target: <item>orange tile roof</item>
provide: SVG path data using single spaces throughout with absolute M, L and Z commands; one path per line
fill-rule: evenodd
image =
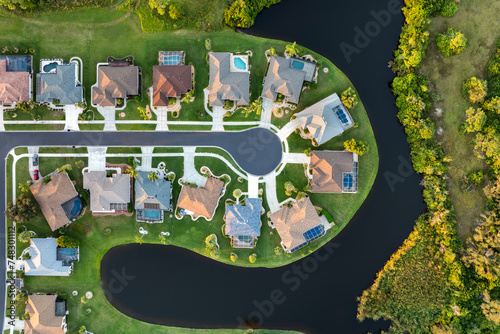
M 7 71 L 7 60 L 0 60 L 0 101 L 7 105 L 14 103 L 12 102 L 29 101 L 30 99 L 30 76 L 29 72 L 15 71 Z

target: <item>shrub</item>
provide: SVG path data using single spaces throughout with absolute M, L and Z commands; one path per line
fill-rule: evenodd
M 358 104 L 357 97 L 357 96 L 354 91 L 350 86 L 349 88 L 342 92 L 341 97 L 342 102 L 348 109 L 352 109 Z
M 369 148 L 367 144 L 365 142 L 361 141 L 357 141 L 354 139 L 350 139 L 352 140 L 345 141 L 344 144 L 345 149 L 348 151 L 356 153 L 361 156 L 362 155 L 367 152 Z
M 459 31 L 452 28 L 448 28 L 448 30 L 444 33 L 439 34 L 436 40 L 437 45 L 442 54 L 446 57 L 464 52 L 467 47 L 467 40 L 464 34 Z
M 79 246 L 79 241 L 76 239 L 72 237 L 64 235 L 63 235 L 59 237 L 58 237 L 56 242 L 59 247 L 66 248 L 75 248 Z
M 440 14 L 443 16 L 449 17 L 454 16 L 457 11 L 458 11 L 458 7 L 454 0 L 450 0 L 452 1 L 446 1 L 443 5 L 440 11 Z
M 473 76 L 472 78 L 466 81 L 463 85 L 463 94 L 468 98 L 470 102 L 474 103 L 483 102 L 487 94 L 487 83 L 485 80 L 481 80 Z
M 467 180 L 469 184 L 476 186 L 481 186 L 484 181 L 485 177 L 482 171 L 479 171 L 475 172 L 471 172 L 467 174 Z
M 169 14 L 170 18 L 174 20 L 178 20 L 182 15 L 182 10 L 180 6 L 175 4 L 171 4 L 169 7 Z
M 236 262 L 238 259 L 238 258 L 237 254 L 233 253 L 231 253 L 230 256 L 230 258 L 232 262 Z
M 249 262 L 253 264 L 254 263 L 257 261 L 257 254 L 253 253 L 255 254 L 250 255 L 249 258 Z
M 469 133 L 472 132 L 477 132 L 482 130 L 485 123 L 486 123 L 487 117 L 483 110 L 480 108 L 476 109 L 472 107 L 465 111 L 466 112 L 465 131 Z
M 7 205 L 6 212 L 8 219 L 13 222 L 22 223 L 26 223 L 37 215 L 39 211 L 39 207 L 37 203 L 31 197 L 27 197 L 22 194 L 16 198 L 16 202 L 15 206 L 10 200 Z

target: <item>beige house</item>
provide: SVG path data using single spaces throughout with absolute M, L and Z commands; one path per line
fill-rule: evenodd
M 353 193 L 357 192 L 358 184 L 358 154 L 347 151 L 311 151 L 311 157 L 310 168 L 312 169 L 311 192 L 320 193 Z
M 89 190 L 90 194 L 90 210 L 95 214 L 119 214 L 128 212 L 128 205 L 131 201 L 131 178 L 129 174 L 114 174 L 108 177 L 106 171 L 92 171 L 84 170 L 83 175 L 83 188 Z
M 54 231 L 68 224 L 79 216 L 82 208 L 82 204 L 78 194 L 72 182 L 65 171 L 49 175 L 51 182 L 45 183 L 43 179 L 36 182 L 30 187 L 31 191 L 51 229 Z
M 325 229 L 320 218 L 310 200 L 308 196 L 294 203 L 290 207 L 285 206 L 271 214 L 270 218 L 272 223 L 276 229 L 282 240 L 281 245 L 286 252 L 291 253 L 305 246 L 314 240 L 325 234 Z
M 225 105 L 225 101 L 233 101 L 235 105 L 249 105 L 250 78 L 250 74 L 248 70 L 248 64 L 245 65 L 245 69 L 241 70 L 234 66 L 234 62 L 238 60 L 243 62 L 240 57 L 228 52 L 209 52 L 209 105 L 212 107 L 221 107 Z
M 92 87 L 92 103 L 94 106 L 109 107 L 116 107 L 116 99 L 120 98 L 125 100 L 129 97 L 135 96 L 139 94 L 139 86 L 140 82 L 139 75 L 139 67 L 120 62 L 112 62 L 107 65 L 98 65 L 97 84 Z
M 0 105 L 10 106 L 18 102 L 24 101 L 29 102 L 31 99 L 31 56 L 0 56 Z
M 66 313 L 65 301 L 57 301 L 57 295 L 30 295 L 28 298 L 28 302 L 26 306 L 26 310 L 29 315 L 29 319 L 25 321 L 24 334 L 63 334 L 67 332 Z
M 192 187 L 188 185 L 183 186 L 176 206 L 181 209 L 181 215 L 187 214 L 192 215 L 195 220 L 200 216 L 201 216 L 208 220 L 211 220 L 214 214 L 221 196 L 224 185 L 224 182 L 214 177 L 208 177 L 205 187 Z

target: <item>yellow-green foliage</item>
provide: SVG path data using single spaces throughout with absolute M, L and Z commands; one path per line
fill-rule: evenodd
M 466 110 L 466 126 L 465 131 L 470 133 L 471 132 L 476 132 L 481 131 L 487 119 L 487 118 L 483 110 L 480 108 L 476 109 L 472 107 Z
M 448 28 L 448 30 L 444 33 L 439 34 L 436 40 L 438 47 L 442 54 L 446 57 L 450 56 L 454 54 L 456 55 L 461 53 L 465 51 L 467 47 L 467 40 L 464 34 L 457 30 L 452 28 Z
M 485 80 L 481 80 L 475 77 L 471 78 L 464 83 L 463 88 L 464 94 L 468 97 L 470 102 L 475 103 L 483 102 L 487 94 L 487 83 Z
M 342 103 L 349 109 L 353 109 L 358 103 L 357 96 L 354 91 L 350 86 L 349 88 L 342 92 L 341 97 Z
M 361 156 L 362 155 L 368 151 L 368 147 L 366 143 L 362 141 L 356 141 L 355 139 L 351 139 L 344 142 L 344 148 L 348 151 L 356 153 Z

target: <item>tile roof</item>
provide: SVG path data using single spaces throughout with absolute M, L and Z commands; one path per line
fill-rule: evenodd
M 303 234 L 305 232 L 321 224 L 321 221 L 308 196 L 294 203 L 291 207 L 285 206 L 271 214 L 270 218 L 282 240 L 282 243 L 288 251 L 307 242 Z
M 231 53 L 225 52 L 209 52 L 209 106 L 224 106 L 225 100 L 235 101 L 236 105 L 249 105 L 249 98 L 250 76 L 249 72 L 231 72 L 230 69 Z
M 0 59 L 0 105 L 2 102 L 6 105 L 9 105 L 15 102 L 26 101 L 30 101 L 30 93 L 31 89 L 30 84 L 30 73 L 26 71 L 9 71 L 7 67 L 8 59 Z
M 57 64 L 55 73 L 37 73 L 36 102 L 53 102 L 54 98 L 60 101 L 59 105 L 69 105 L 78 103 L 83 101 L 83 87 L 77 85 L 78 72 L 77 74 L 78 66 L 74 61 L 66 65 Z
M 269 68 L 264 83 L 263 90 L 261 96 L 268 99 L 276 100 L 278 93 L 286 96 L 288 101 L 292 103 L 298 103 L 304 81 L 305 81 L 307 72 L 302 70 L 297 69 L 292 66 L 292 62 L 293 58 L 285 58 L 277 56 L 273 56 L 270 61 Z
M 199 187 L 195 188 L 187 185 L 183 186 L 177 203 L 177 207 L 193 212 L 197 215 L 205 217 L 207 219 L 211 219 L 217 206 L 222 190 L 224 186 L 224 182 L 214 177 L 208 177 L 205 187 Z
M 42 179 L 36 182 L 30 187 L 31 191 L 51 229 L 54 231 L 69 223 L 69 219 L 62 205 L 78 196 L 78 194 L 72 182 L 65 171 L 63 171 L 58 173 L 51 175 L 51 181 L 45 185 Z
M 92 87 L 92 103 L 101 106 L 115 106 L 117 98 L 125 99 L 129 96 L 139 95 L 139 68 L 136 66 L 101 66 L 98 67 L 98 74 L 97 87 Z
M 307 129 L 319 145 L 323 144 L 332 138 L 341 134 L 346 130 L 354 125 L 354 123 L 349 113 L 340 100 L 337 94 L 335 93 L 331 95 L 298 113 L 295 116 L 303 130 Z M 340 107 L 346 116 L 348 123 L 343 124 L 338 117 L 334 109 L 335 107 Z
M 70 266 L 63 265 L 63 261 L 57 259 L 57 245 L 56 238 L 31 238 L 30 246 L 28 250 L 31 258 L 25 261 L 25 274 L 28 276 L 69 276 L 70 272 Z
M 353 171 L 354 156 L 354 152 L 344 151 L 311 151 L 311 160 L 310 167 L 313 171 L 313 178 L 311 182 L 311 192 L 326 193 L 342 193 L 342 184 L 343 180 L 342 177 L 343 173 L 349 173 Z
M 245 201 L 245 205 L 238 204 L 230 205 L 226 205 L 225 224 L 225 234 L 231 236 L 260 236 L 261 218 L 260 220 L 261 212 L 261 198 L 247 198 Z
M 179 97 L 192 89 L 192 65 L 155 65 L 153 68 L 153 106 L 168 106 L 168 97 Z
M 145 203 L 152 204 L 159 204 L 159 209 L 164 210 L 170 210 L 171 188 L 171 182 L 163 179 L 159 179 L 152 181 L 148 178 L 149 173 L 147 172 L 139 171 L 135 183 L 135 209 L 137 210 L 145 208 Z
M 64 334 L 63 324 L 65 320 L 65 316 L 56 316 L 56 303 L 57 295 L 28 295 L 28 302 L 26 306 L 26 310 L 29 314 L 30 318 L 24 322 L 24 334 Z
M 94 171 L 88 172 L 88 171 L 83 174 L 83 188 L 89 190 L 90 194 L 90 210 L 98 212 L 101 211 L 112 211 L 111 204 L 128 204 L 131 200 L 131 179 L 129 174 L 115 174 L 111 177 L 107 177 L 107 171 Z

